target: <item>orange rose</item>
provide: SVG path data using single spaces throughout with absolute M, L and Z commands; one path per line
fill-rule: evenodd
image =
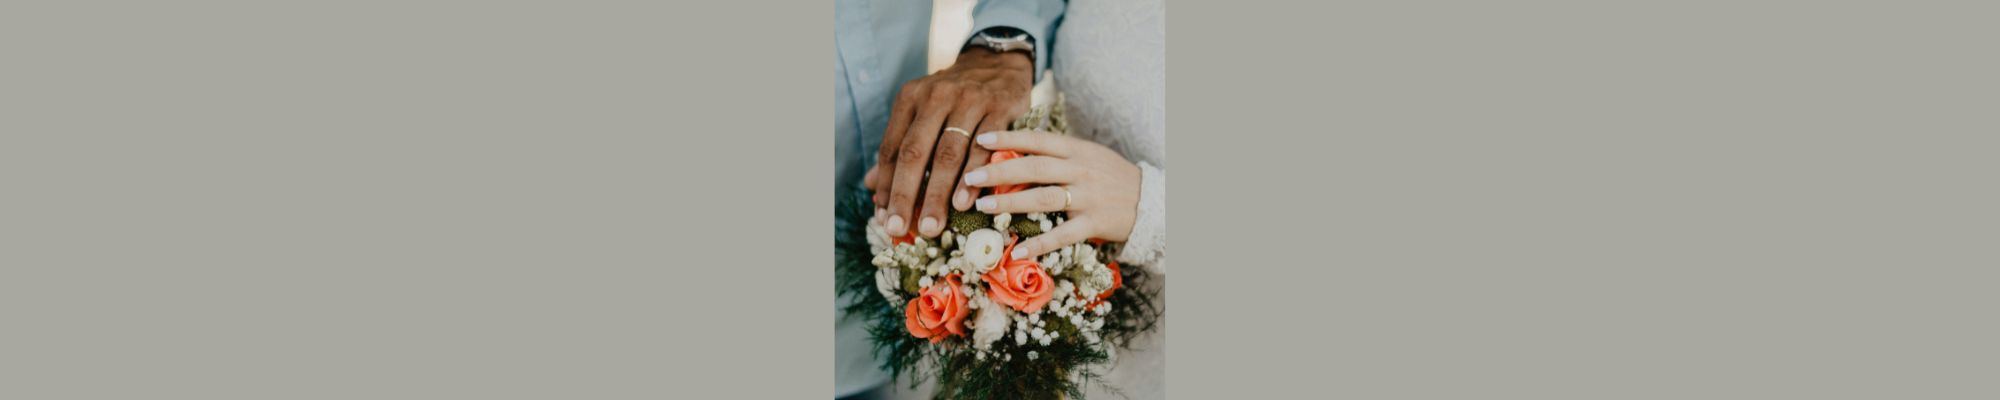
M 989 285 L 988 296 L 996 302 L 1020 311 L 1031 313 L 1037 312 L 1052 300 L 1054 284 L 1053 280 L 1041 267 L 1038 262 L 1031 259 L 1005 260 L 984 274 L 981 278 Z M 1011 244 L 1003 254 L 1012 254 Z
M 1022 157 L 1021 153 L 1011 150 L 1002 150 L 991 154 L 988 164 L 990 165 Z M 991 194 L 996 195 L 1007 194 L 1016 192 L 1027 189 L 1029 184 L 1013 184 L 1015 185 L 1000 186 L 991 188 Z
M 963 321 L 967 316 L 967 295 L 960 289 L 961 281 L 958 274 L 953 274 L 923 290 L 917 298 L 911 300 L 906 307 L 906 328 L 917 338 L 929 338 L 934 343 L 942 340 L 946 337 L 965 334 Z

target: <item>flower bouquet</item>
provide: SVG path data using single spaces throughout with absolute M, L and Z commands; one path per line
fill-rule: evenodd
M 857 187 L 841 197 L 837 209 L 836 261 L 838 290 L 849 318 L 865 319 L 878 358 L 893 375 L 916 374 L 912 387 L 928 377 L 938 378 L 936 397 L 958 399 L 1035 399 L 1084 398 L 1083 386 L 1099 378 L 1116 352 L 1138 335 L 1155 328 L 1160 312 L 1153 299 L 1161 294 L 1143 283 L 1150 278 L 1144 269 L 1115 263 L 1118 244 L 1093 241 L 1074 244 L 1034 259 L 1008 259 L 1014 244 L 1066 222 L 1063 213 L 1004 214 L 990 215 L 971 210 L 951 212 L 945 233 L 936 238 L 890 237 L 872 208 L 866 190 Z M 1014 129 L 1033 129 L 1059 133 L 1067 131 L 1059 95 L 1053 104 L 1033 108 L 1029 114 L 1014 122 Z M 1021 156 L 1010 151 L 996 152 L 990 162 L 996 163 Z M 991 189 L 1000 194 L 1025 187 Z

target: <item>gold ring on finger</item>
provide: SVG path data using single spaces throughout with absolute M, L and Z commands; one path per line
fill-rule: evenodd
M 1064 186 L 1056 186 L 1056 188 L 1061 189 L 1065 196 L 1065 200 L 1063 205 L 1058 211 L 1067 211 L 1071 204 L 1073 197 L 1069 189 Z

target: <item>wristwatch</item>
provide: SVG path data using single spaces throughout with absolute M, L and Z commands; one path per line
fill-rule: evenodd
M 1024 52 L 1032 59 L 1035 51 L 1035 43 L 1033 37 L 1023 30 L 1009 27 L 992 27 L 974 34 L 965 47 L 979 46 L 987 48 L 997 52 L 1019 51 Z

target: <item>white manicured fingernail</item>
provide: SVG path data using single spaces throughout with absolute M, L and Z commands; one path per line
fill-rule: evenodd
M 953 201 L 954 205 L 962 205 L 966 203 L 967 199 L 967 192 L 964 190 L 958 190 L 954 192 Z
M 976 170 L 966 174 L 964 178 L 965 183 L 969 185 L 974 185 L 984 183 L 987 178 L 987 174 L 982 170 Z
M 939 221 L 934 218 L 927 217 L 920 220 L 920 232 L 931 232 L 937 230 L 939 227 Z
M 993 132 L 987 132 L 979 135 L 976 139 L 977 142 L 982 145 L 994 145 L 997 141 L 997 134 Z
M 1010 259 L 1022 259 L 1028 256 L 1028 251 L 1024 248 L 1015 248 L 1010 255 Z
M 997 200 L 989 197 L 990 198 L 980 198 L 976 203 L 978 208 L 982 211 L 990 211 L 997 207 Z
M 887 223 L 888 227 L 887 227 L 890 234 L 895 236 L 899 236 L 905 233 L 907 226 L 904 219 L 900 216 L 891 216 Z

